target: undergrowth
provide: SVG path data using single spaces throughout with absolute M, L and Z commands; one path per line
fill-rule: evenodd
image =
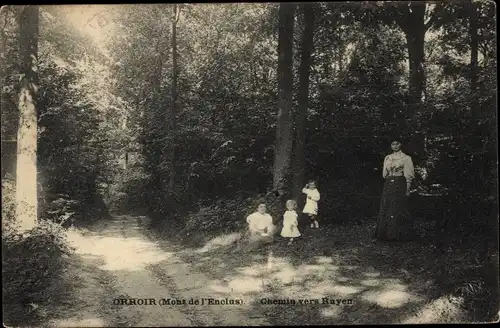
M 152 224 L 152 228 L 166 238 L 173 239 L 183 244 L 193 246 L 200 246 L 212 238 L 221 234 L 241 231 L 245 229 L 246 225 L 246 217 L 256 210 L 259 197 L 254 198 L 238 199 L 221 199 L 208 206 L 201 206 L 196 212 L 186 213 L 179 213 L 167 218 L 163 217 L 153 217 Z M 269 209 L 273 203 L 269 202 Z
M 18 232 L 15 221 L 14 192 L 13 184 L 5 179 L 2 183 L 2 273 L 4 317 L 4 323 L 15 326 L 31 324 L 39 319 L 42 312 L 36 310 L 47 304 L 57 302 L 58 297 L 63 295 L 61 276 L 68 266 L 68 257 L 72 251 L 66 239 L 65 230 L 60 224 L 45 220 L 40 221 L 36 227 L 25 233 Z
M 400 245 L 400 251 L 393 250 L 395 256 L 403 256 L 407 260 L 395 260 L 388 264 L 407 269 L 415 274 L 428 276 L 437 288 L 429 293 L 430 299 L 437 299 L 446 296 L 463 298 L 462 309 L 469 322 L 483 322 L 495 320 L 498 310 L 498 284 L 495 280 L 498 275 L 498 262 L 486 259 L 482 250 L 484 245 L 476 242 L 481 237 L 476 234 L 468 236 L 469 242 L 465 245 L 459 232 L 449 226 L 445 244 L 436 244 L 435 225 L 425 219 L 415 221 L 414 227 L 422 238 Z M 246 228 L 245 216 L 256 210 L 255 202 L 257 198 L 229 199 L 219 200 L 212 205 L 203 207 L 196 211 L 172 218 L 155 218 L 152 228 L 165 238 L 186 246 L 201 247 L 213 238 L 225 234 L 242 231 Z M 361 241 L 368 247 L 380 247 L 375 245 L 367 246 L 370 236 L 357 236 L 361 239 L 355 241 L 351 240 L 344 245 L 344 241 L 337 238 L 314 238 L 307 242 L 315 250 L 329 248 L 335 253 L 334 249 L 341 244 L 347 247 L 355 246 Z M 372 224 L 368 219 L 364 223 L 336 220 L 323 227 L 327 230 L 336 231 L 336 235 L 350 235 L 349 230 L 369 231 Z M 267 198 L 269 211 L 277 224 L 280 218 L 272 199 Z M 339 232 L 346 229 L 345 234 Z

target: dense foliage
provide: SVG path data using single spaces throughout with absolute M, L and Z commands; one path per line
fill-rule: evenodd
M 36 322 L 38 313 L 33 313 L 34 307 L 46 303 L 50 300 L 55 301 L 62 293 L 62 288 L 61 276 L 67 267 L 67 256 L 71 254 L 71 250 L 66 240 L 65 232 L 61 225 L 50 220 L 44 220 L 37 226 L 24 235 L 16 229 L 15 214 L 15 190 L 14 181 L 11 176 L 7 176 L 2 179 L 2 281 L 4 313 L 6 322 L 13 325 L 21 325 Z M 53 219 L 58 219 L 66 213 L 62 213 Z M 64 206 L 57 206 L 57 209 L 64 210 Z
M 99 188 L 102 183 L 108 182 L 115 165 L 112 151 L 120 141 L 111 129 L 115 123 L 110 118 L 117 105 L 106 101 L 106 95 L 99 91 L 99 83 L 107 77 L 99 71 L 99 57 L 93 56 L 91 60 L 87 57 L 94 51 L 85 38 L 72 30 L 64 20 L 53 12 L 42 10 L 40 23 L 43 32 L 40 37 L 39 62 L 39 90 L 37 104 L 39 130 L 38 147 L 38 173 L 40 182 L 39 197 L 41 201 L 40 212 L 42 216 L 46 214 L 45 209 L 51 202 L 60 198 L 80 202 L 83 207 L 79 214 L 88 217 L 106 215 L 106 211 Z M 2 92 L 2 174 L 15 174 L 15 144 L 17 129 L 18 115 L 16 74 L 18 67 L 16 60 L 17 43 L 16 24 L 11 24 L 12 30 L 5 28 L 3 33 L 8 33 L 5 46 L 7 70 L 3 76 L 4 82 Z M 16 12 L 5 10 L 7 20 L 14 22 Z M 82 60 L 81 54 L 87 54 L 86 60 Z M 62 40 L 71 40 L 63 44 Z
M 16 183 L 15 174 L 24 174 L 16 171 L 16 143 L 19 114 L 18 102 L 20 62 L 19 57 L 19 31 L 18 18 L 22 7 L 2 7 L 1 21 L 5 23 L 2 30 L 2 92 L 1 96 L 2 116 L 2 243 L 3 297 L 7 323 L 14 325 L 27 324 L 27 318 L 36 321 L 37 312 L 33 313 L 33 308 L 50 301 L 62 294 L 60 278 L 66 267 L 66 255 L 71 254 L 62 226 L 102 219 L 108 216 L 100 188 L 103 182 L 107 182 L 115 164 L 110 158 L 115 140 L 109 141 L 109 130 L 103 124 L 113 125 L 112 120 L 106 121 L 102 108 L 102 99 L 94 99 L 99 94 L 87 88 L 85 65 L 77 61 L 85 51 L 92 53 L 92 47 L 87 47 L 88 41 L 72 29 L 57 13 L 42 9 L 40 14 L 39 63 L 37 69 L 39 76 L 39 92 L 36 100 L 38 119 L 38 150 L 37 155 L 39 224 L 33 229 L 23 234 L 17 228 L 19 223 L 16 219 Z
M 463 30 L 462 39 L 452 38 L 453 11 L 465 4 L 448 2 L 440 6 L 427 8 L 426 18 L 434 24 L 428 24 L 425 67 L 426 77 L 425 99 L 418 112 L 409 114 L 409 83 L 406 39 L 398 24 L 392 24 L 389 15 L 401 15 L 401 9 L 363 7 L 352 4 L 318 4 L 315 9 L 316 18 L 306 139 L 307 177 L 317 178 L 326 197 L 323 207 L 327 213 L 345 205 L 339 198 L 360 198 L 359 202 L 375 204 L 366 208 L 372 212 L 376 204 L 380 162 L 388 148 L 388 138 L 396 134 L 406 134 L 405 150 L 413 156 L 421 174 L 417 182 L 420 190 L 439 184 L 458 194 L 492 195 L 495 160 L 493 149 L 496 88 L 493 84 L 495 63 L 489 59 L 493 18 L 489 3 L 481 2 L 481 55 L 477 92 L 471 92 L 468 65 L 468 29 Z M 224 5 L 183 5 L 177 25 L 177 37 L 180 81 L 177 86 L 180 102 L 176 117 L 176 159 L 173 167 L 167 146 L 172 142 L 168 119 L 171 109 L 172 55 L 170 47 L 170 14 L 150 7 L 123 7 L 116 19 L 120 32 L 112 47 L 120 59 L 115 71 L 116 76 L 129 76 L 120 80 L 119 93 L 135 108 L 137 139 L 135 151 L 142 156 L 146 193 L 133 196 L 135 205 L 141 195 L 154 206 L 144 206 L 163 217 L 183 208 L 191 209 L 200 202 L 209 204 L 216 199 L 238 195 L 242 197 L 266 193 L 272 185 L 272 167 L 277 101 L 276 49 L 277 9 L 274 5 L 231 4 Z M 295 48 L 300 49 L 301 16 L 297 14 Z M 407 121 L 418 116 L 418 130 L 407 128 Z M 175 190 L 169 190 L 169 177 L 173 170 L 176 174 Z M 298 77 L 299 55 L 295 50 L 295 72 Z M 371 213 L 350 213 L 362 217 Z M 487 165 L 479 170 L 473 165 Z M 484 172 L 481 178 L 473 172 Z M 472 161 L 466 154 L 477 156 Z M 150 99 L 157 92 L 160 96 Z
M 418 175 L 411 200 L 417 230 L 436 241 L 438 248 L 467 236 L 467 245 L 492 268 L 488 255 L 495 249 L 496 176 L 496 97 L 494 49 L 494 3 L 474 1 L 479 19 L 472 24 L 471 1 L 446 1 L 439 4 L 415 5 L 409 11 L 405 2 L 331 3 L 315 3 L 314 41 L 309 92 L 309 106 L 306 125 L 305 166 L 306 178 L 317 179 L 322 193 L 321 210 L 333 224 L 365 223 L 376 215 L 381 187 L 380 166 L 392 136 L 403 135 L 405 151 L 413 157 Z M 116 76 L 128 76 L 117 91 L 139 112 L 136 151 L 144 165 L 132 170 L 142 177 L 141 193 L 134 192 L 132 207 L 142 204 L 166 231 L 178 224 L 188 234 L 203 231 L 204 236 L 239 227 L 238 218 L 253 208 L 247 197 L 266 196 L 272 204 L 271 212 L 277 220 L 272 194 L 274 149 L 276 138 L 276 114 L 278 110 L 278 6 L 272 4 L 184 5 L 176 26 L 180 80 L 176 86 L 180 101 L 175 118 L 177 139 L 173 140 L 170 126 L 172 78 L 171 19 L 169 12 L 150 8 L 124 7 L 116 19 L 121 33 L 112 46 L 121 62 L 115 71 Z M 305 23 L 298 10 L 294 30 L 294 112 L 300 107 L 298 98 L 301 39 Z M 434 222 L 434 230 L 420 229 L 418 225 L 429 226 L 427 221 Z M 478 43 L 477 62 L 471 59 L 476 48 L 473 39 Z M 175 185 L 173 190 L 168 178 L 175 172 Z M 414 25 L 403 22 L 408 16 L 415 21 Z M 176 150 L 174 159 L 169 150 L 173 143 Z M 411 38 L 424 38 L 420 45 Z

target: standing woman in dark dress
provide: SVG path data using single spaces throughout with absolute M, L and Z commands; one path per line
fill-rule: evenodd
M 408 197 L 410 193 L 411 184 L 415 176 L 413 163 L 411 157 L 405 154 L 401 150 L 401 142 L 395 139 L 391 144 L 393 153 L 386 156 L 383 165 L 383 177 L 385 181 L 384 187 L 381 199 L 380 210 L 376 230 L 376 239 L 386 241 L 395 240 L 402 240 L 406 238 L 409 225 L 410 217 L 408 209 Z

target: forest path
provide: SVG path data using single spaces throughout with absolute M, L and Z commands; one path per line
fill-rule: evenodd
M 198 272 L 202 272 L 212 279 L 212 289 L 230 296 L 236 292 L 241 293 L 245 304 L 251 304 L 253 315 L 264 317 L 270 325 L 330 325 L 458 322 L 463 320 L 463 312 L 460 308 L 461 300 L 446 294 L 435 284 L 434 273 L 427 264 L 439 262 L 441 258 L 425 240 L 406 242 L 383 243 L 373 240 L 374 222 L 361 224 L 339 225 L 327 224 L 318 229 L 310 229 L 304 221 L 300 230 L 302 234 L 291 247 L 287 245 L 287 239 L 278 236 L 272 245 L 252 251 L 235 251 L 235 241 L 238 237 L 238 233 L 221 233 L 210 238 L 205 237 L 197 246 L 178 246 L 177 256 Z M 167 233 L 170 237 L 159 238 L 164 234 L 148 229 L 148 235 L 165 249 L 172 249 L 175 239 L 178 245 L 186 244 L 182 240 L 192 239 L 196 231 L 172 233 Z
M 460 316 L 458 305 L 445 296 L 436 296 L 436 289 L 427 273 L 417 264 L 432 255 L 420 246 L 411 243 L 395 244 L 379 244 L 362 237 L 370 235 L 367 227 L 305 230 L 303 237 L 291 247 L 278 240 L 274 245 L 251 252 L 234 252 L 234 242 L 237 234 L 222 234 L 208 242 L 201 249 L 189 248 L 159 237 L 149 229 L 148 217 L 122 215 L 99 223 L 88 230 L 70 230 L 68 235 L 77 257 L 66 277 L 74 283 L 73 302 L 58 309 L 58 318 L 49 323 L 51 327 L 162 326 L 294 325 L 300 324 L 313 325 L 456 322 Z M 154 299 L 157 305 L 115 305 L 114 299 Z M 175 299 L 186 303 L 178 305 L 159 305 L 161 299 Z
M 143 326 L 200 326 L 237 325 L 243 323 L 254 325 L 266 324 L 262 318 L 253 318 L 248 315 L 249 304 L 235 305 L 207 305 L 209 298 L 222 299 L 242 299 L 239 293 L 228 294 L 218 292 L 212 288 L 213 280 L 197 270 L 193 270 L 191 264 L 181 261 L 172 249 L 168 251 L 162 249 L 145 235 L 143 227 L 147 218 L 130 216 L 115 216 L 109 221 L 101 222 L 87 231 L 73 230 L 68 232 L 69 241 L 76 250 L 77 258 L 65 278 L 73 281 L 73 301 L 64 308 L 59 309 L 58 318 L 53 320 L 49 325 L 53 327 L 64 327 Z M 134 299 L 153 299 L 156 305 L 114 305 L 116 299 Z M 160 305 L 162 299 L 169 300 L 185 300 L 186 305 Z M 191 299 L 198 300 L 200 304 L 188 304 Z M 202 298 L 205 303 L 201 306 Z

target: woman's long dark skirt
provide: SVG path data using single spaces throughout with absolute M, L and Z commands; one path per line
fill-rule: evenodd
M 390 176 L 386 178 L 381 199 L 380 210 L 377 223 L 376 232 L 376 238 L 380 240 L 390 241 L 391 240 L 403 240 L 409 238 L 410 215 L 408 208 L 408 196 L 406 196 L 407 184 L 404 176 Z

